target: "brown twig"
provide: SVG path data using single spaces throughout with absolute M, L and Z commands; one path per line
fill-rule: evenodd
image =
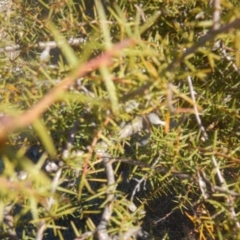
M 112 64 L 112 58 L 120 53 L 120 50 L 136 43 L 136 40 L 131 39 L 127 39 L 113 46 L 113 48 L 107 51 L 101 55 L 95 58 L 80 66 L 51 90 L 34 106 L 25 112 L 21 115 L 17 117 L 5 117 L 4 121 L 0 120 L 0 148 L 4 143 L 6 138 L 11 132 L 24 127 L 28 126 L 41 116 L 43 112 L 44 112 L 57 100 L 59 96 L 71 86 L 76 79 L 84 76 L 90 72 L 95 70 L 102 66 L 108 66 Z

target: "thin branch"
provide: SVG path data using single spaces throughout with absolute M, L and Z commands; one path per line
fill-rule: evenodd
M 12 209 L 12 205 L 9 204 L 9 205 L 4 208 L 4 216 L 3 221 L 6 225 L 7 227 L 6 231 L 8 232 L 8 239 L 13 240 L 19 240 L 19 239 L 16 232 L 14 224 L 14 219 L 12 213 L 11 214 Z
M 195 96 L 194 87 L 193 89 L 192 81 L 190 76 L 187 77 L 187 78 L 189 86 L 191 96 L 193 103 L 194 110 L 195 114 L 196 120 L 201 131 L 203 136 L 202 136 L 204 141 L 207 141 L 208 140 L 208 136 L 204 127 L 202 124 L 200 116 L 198 110 L 196 101 Z
M 232 22 L 225 25 L 217 29 L 215 29 L 211 30 L 199 39 L 196 44 L 191 47 L 186 49 L 180 56 L 175 58 L 168 66 L 167 68 L 163 69 L 161 73 L 160 74 L 161 77 L 166 75 L 168 73 L 173 74 L 177 68 L 178 68 L 185 58 L 191 54 L 195 53 L 200 47 L 202 47 L 208 42 L 214 39 L 217 35 L 228 32 L 239 27 L 240 27 L 240 18 L 237 18 Z M 152 86 L 153 86 L 155 82 L 149 82 L 144 85 L 123 96 L 120 100 L 124 102 L 126 101 L 141 94 L 142 94 Z M 169 83 L 170 81 L 172 79 L 169 79 Z
M 46 210 L 49 211 L 52 207 L 55 201 L 54 198 L 55 191 L 56 192 L 60 177 L 61 177 L 62 169 L 60 168 L 55 175 L 53 180 L 52 182 L 51 191 L 51 195 L 48 200 L 47 202 L 47 206 Z M 36 234 L 35 240 L 41 240 L 43 239 L 43 235 L 45 230 L 47 226 L 46 222 L 45 220 L 41 220 L 39 224 L 38 230 Z
M 146 180 L 152 173 L 150 172 L 148 173 L 139 180 L 138 181 L 138 182 L 134 188 L 131 195 L 131 200 L 132 202 L 134 197 L 136 193 L 136 192 L 140 190 L 140 186 L 142 183 L 142 182 L 146 181 Z M 154 169 L 155 167 L 159 162 L 161 158 L 160 157 L 159 155 L 158 157 L 154 162 L 150 168 L 150 169 Z
M 172 211 L 168 213 L 163 217 L 157 220 L 155 220 L 153 221 L 154 225 L 158 224 L 158 223 L 167 219 L 170 215 L 174 213 L 173 209 Z
M 234 70 L 238 75 L 240 75 L 240 71 L 239 69 L 233 60 L 233 58 L 228 54 L 226 50 L 226 45 L 225 47 L 223 43 L 221 40 L 221 44 L 220 51 L 224 58 L 230 63 Z
M 33 48 L 37 48 L 41 49 L 50 48 L 50 49 L 57 48 L 58 46 L 58 44 L 54 41 L 49 41 L 47 42 L 40 42 L 33 45 L 28 46 L 27 45 L 28 49 Z M 9 45 L 0 48 L 0 53 L 5 52 L 13 52 L 19 50 L 21 50 L 22 46 L 18 44 L 13 44 L 15 45 Z M 72 46 L 77 46 L 82 43 L 84 43 L 86 42 L 86 38 L 72 38 L 68 40 L 69 45 Z
M 215 30 L 219 29 L 220 25 L 221 8 L 220 1 L 221 0 L 213 0 L 212 4 L 213 8 L 213 30 Z
M 133 39 L 127 39 L 113 46 L 113 48 L 107 51 L 101 55 L 95 58 L 80 66 L 51 90 L 34 106 L 25 112 L 21 115 L 16 117 L 9 117 L 5 116 L 0 119 L 0 148 L 4 143 L 6 138 L 9 134 L 15 130 L 28 126 L 41 116 L 58 98 L 64 92 L 73 84 L 75 80 L 88 74 L 88 73 L 97 69 L 101 66 L 108 66 L 113 63 L 112 58 L 120 53 L 123 48 L 127 47 L 136 43 Z
M 180 57 L 173 60 L 171 64 L 164 70 L 163 69 L 163 73 L 173 73 L 176 69 L 176 68 L 180 66 L 184 59 L 191 54 L 195 53 L 200 47 L 202 47 L 208 42 L 212 40 L 218 35 L 222 33 L 226 33 L 230 31 L 239 27 L 240 27 L 240 18 L 236 18 L 233 22 L 227 24 L 215 30 L 215 29 L 208 32 L 198 40 L 196 44 L 191 47 L 186 49 Z
M 113 204 L 115 196 L 114 197 L 114 193 L 116 186 L 115 182 L 114 171 L 112 165 L 111 157 L 109 154 L 105 153 L 103 153 L 103 160 L 105 171 L 106 172 L 108 189 L 107 190 L 107 202 L 103 212 L 102 215 L 100 222 L 97 227 L 96 231 L 96 235 L 99 240 L 106 240 L 110 239 L 110 238 L 107 232 L 107 226 L 110 220 L 112 213 Z
M 213 10 L 213 30 L 215 30 L 219 29 L 220 25 L 221 9 L 220 0 L 213 0 L 212 4 Z M 230 62 L 235 71 L 240 75 L 240 72 L 237 66 L 232 59 L 232 57 L 227 53 L 226 48 L 223 43 L 222 40 L 219 40 L 219 44 L 217 42 L 217 46 L 219 45 L 220 51 L 226 60 Z

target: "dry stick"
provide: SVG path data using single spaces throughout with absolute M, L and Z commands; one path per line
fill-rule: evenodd
M 219 29 L 220 27 L 220 19 L 221 9 L 220 0 L 213 0 L 213 4 L 212 2 L 213 8 L 213 30 Z M 227 61 L 229 61 L 233 67 L 235 71 L 239 74 L 240 74 L 239 70 L 235 63 L 232 60 L 231 56 L 229 56 L 223 43 L 220 41 L 221 42 L 220 51 Z
M 44 49 L 47 47 L 48 47 L 51 49 L 59 47 L 55 41 L 49 41 L 47 42 L 40 42 L 33 45 L 27 45 L 27 49 L 35 48 Z M 13 52 L 21 49 L 22 46 L 18 44 L 12 44 L 4 47 L 0 47 L 0 53 L 5 52 Z M 84 43 L 88 40 L 87 39 L 86 37 L 81 37 L 79 38 L 71 38 L 66 42 L 68 42 L 70 46 L 77 46 L 82 43 Z M 102 21 L 98 20 L 100 21 L 93 20 L 95 21 L 91 21 L 90 24 L 94 23 L 98 23 Z M 105 23 L 109 24 L 113 24 L 116 22 L 108 21 Z M 79 26 L 83 26 L 84 25 L 88 23 L 79 23 Z
M 0 147 L 3 145 L 8 134 L 18 129 L 28 126 L 41 116 L 43 112 L 44 112 L 58 99 L 59 95 L 68 89 L 73 83 L 76 79 L 84 76 L 90 72 L 95 70 L 102 66 L 108 66 L 112 64 L 112 57 L 118 55 L 123 48 L 127 47 L 136 43 L 136 40 L 131 39 L 127 39 L 113 46 L 113 48 L 107 51 L 101 55 L 89 61 L 78 68 L 71 74 L 65 78 L 62 82 L 57 85 L 51 90 L 34 106 L 30 109 L 19 116 L 14 118 L 12 117 L 5 117 L 4 119 L 0 119 Z
M 35 48 L 44 49 L 48 47 L 51 49 L 59 47 L 58 46 L 58 44 L 54 41 L 49 41 L 47 42 L 40 42 L 33 45 L 28 46 L 28 48 Z M 17 44 L 12 44 L 14 45 L 9 45 L 0 48 L 0 53 L 5 52 L 13 52 L 21 49 L 21 45 Z M 68 41 L 69 45 L 72 46 L 76 46 L 80 44 L 85 42 L 87 40 L 83 38 L 70 38 Z
M 100 222 L 97 227 L 96 231 L 96 235 L 99 240 L 106 240 L 110 239 L 110 238 L 107 232 L 107 226 L 110 220 L 112 213 L 113 204 L 115 196 L 114 197 L 114 193 L 116 186 L 115 182 L 114 171 L 112 165 L 111 157 L 109 154 L 105 153 L 104 153 L 102 157 L 104 165 L 107 178 L 107 183 L 108 187 L 107 192 L 107 202 L 103 212 L 102 215 Z
M 6 206 L 4 210 L 4 215 L 3 222 L 6 223 L 7 228 L 6 230 L 8 233 L 6 237 L 8 237 L 8 239 L 13 240 L 20 240 L 17 235 L 16 229 L 14 225 L 14 220 L 13 216 L 11 212 L 12 208 L 11 206 Z
M 203 140 L 206 141 L 208 140 L 208 136 L 204 127 L 202 124 L 200 116 L 198 110 L 196 101 L 195 96 L 194 87 L 193 89 L 192 81 L 190 76 L 187 77 L 187 78 L 190 91 L 191 96 L 194 106 L 193 106 L 195 114 L 196 120 L 201 131 L 203 136 Z
M 221 9 L 220 0 L 213 0 L 212 4 L 213 8 L 213 30 L 219 29 L 220 25 L 220 19 Z
M 220 8 L 221 10 L 220 0 L 213 0 L 213 4 L 212 2 L 213 8 L 213 30 L 217 30 L 216 31 L 220 28 Z M 225 181 L 221 174 L 216 158 L 212 155 L 213 156 L 212 159 L 215 169 L 216 167 L 218 178 L 219 180 L 221 185 L 223 185 Z M 197 119 L 198 125 L 199 123 L 201 124 L 200 128 L 206 140 L 208 139 L 208 136 L 204 127 L 202 126 L 200 117 L 199 116 L 198 112 L 194 107 L 195 113 L 195 115 Z M 192 93 L 194 92 L 192 83 L 191 78 L 189 75 L 188 80 L 188 81 L 192 98 L 195 104 L 195 102 L 196 102 L 194 93 L 193 95 Z
M 174 213 L 173 209 L 172 211 L 168 213 L 163 217 L 157 220 L 153 221 L 154 222 L 154 226 L 155 225 L 160 222 L 167 219 L 170 215 Z

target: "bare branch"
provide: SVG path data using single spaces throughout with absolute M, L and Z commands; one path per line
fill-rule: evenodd
M 213 10 L 213 30 L 219 29 L 220 25 L 221 8 L 220 1 L 220 0 L 213 0 L 212 4 Z
M 233 59 L 227 51 L 227 47 L 224 45 L 222 41 L 221 40 L 221 44 L 220 51 L 224 58 L 230 63 L 234 70 L 238 75 L 240 75 L 240 71 L 239 69 L 233 60 Z
M 202 124 L 200 116 L 198 110 L 195 97 L 195 93 L 193 88 L 192 81 L 190 76 L 187 77 L 187 78 L 189 86 L 191 97 L 193 101 L 196 120 L 201 131 L 203 136 L 203 140 L 206 141 L 208 140 L 208 136 L 204 127 Z
M 115 182 L 114 171 L 112 166 L 111 157 L 106 153 L 104 153 L 103 156 L 103 161 L 107 178 L 107 183 L 108 187 L 107 192 L 107 202 L 102 215 L 101 220 L 98 226 L 97 227 L 96 234 L 99 240 L 106 240 L 110 239 L 110 238 L 107 232 L 107 226 L 110 220 L 112 213 L 113 204 L 115 196 L 114 197 L 114 193 L 116 186 Z
M 136 193 L 136 192 L 140 190 L 140 186 L 142 183 L 142 182 L 146 181 L 146 180 L 149 176 L 150 174 L 151 176 L 151 172 L 148 173 L 139 180 L 138 181 L 138 182 L 134 188 L 131 195 L 131 200 L 132 202 L 134 197 Z M 161 158 L 160 159 L 160 155 L 154 162 L 150 168 L 150 169 L 154 169 L 155 167 L 159 162 Z
M 47 42 L 40 42 L 33 45 L 28 46 L 28 48 L 36 48 L 43 49 L 48 48 L 52 49 L 58 47 L 57 43 L 54 41 L 51 41 Z M 18 44 L 13 44 L 15 45 L 10 45 L 3 47 L 0 48 L 0 53 L 5 52 L 11 52 L 19 50 L 21 50 L 22 46 Z M 68 40 L 69 45 L 74 46 L 76 46 L 87 41 L 86 40 L 85 38 L 72 38 Z

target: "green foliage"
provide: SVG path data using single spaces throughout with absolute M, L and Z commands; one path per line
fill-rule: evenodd
M 239 164 L 240 160 L 239 139 L 239 30 L 233 29 L 221 32 L 183 58 L 183 53 L 212 31 L 214 10 L 209 1 L 173 1 L 169 0 L 153 1 L 119 1 L 115 2 L 85 1 L 28 1 L 9 1 L 9 7 L 0 13 L 0 91 L 1 133 L 13 117 L 15 125 L 26 112 L 36 116 L 27 128 L 20 125 L 10 132 L 1 148 L 0 171 L 0 239 L 87 239 L 102 238 L 98 235 L 104 212 L 108 211 L 106 231 L 108 236 L 117 236 L 121 239 L 140 239 L 140 235 L 146 234 L 148 239 L 239 239 L 239 193 Z M 220 25 L 224 26 L 240 18 L 239 0 L 221 1 Z M 111 58 L 99 63 L 96 68 L 79 77 L 79 72 L 84 63 L 100 58 L 106 50 Z M 35 107 L 46 96 L 55 100 L 50 104 L 46 104 L 43 114 L 36 114 Z M 113 50 L 116 43 L 130 38 L 134 43 L 119 50 Z M 71 77 L 76 81 L 55 95 L 53 91 Z

